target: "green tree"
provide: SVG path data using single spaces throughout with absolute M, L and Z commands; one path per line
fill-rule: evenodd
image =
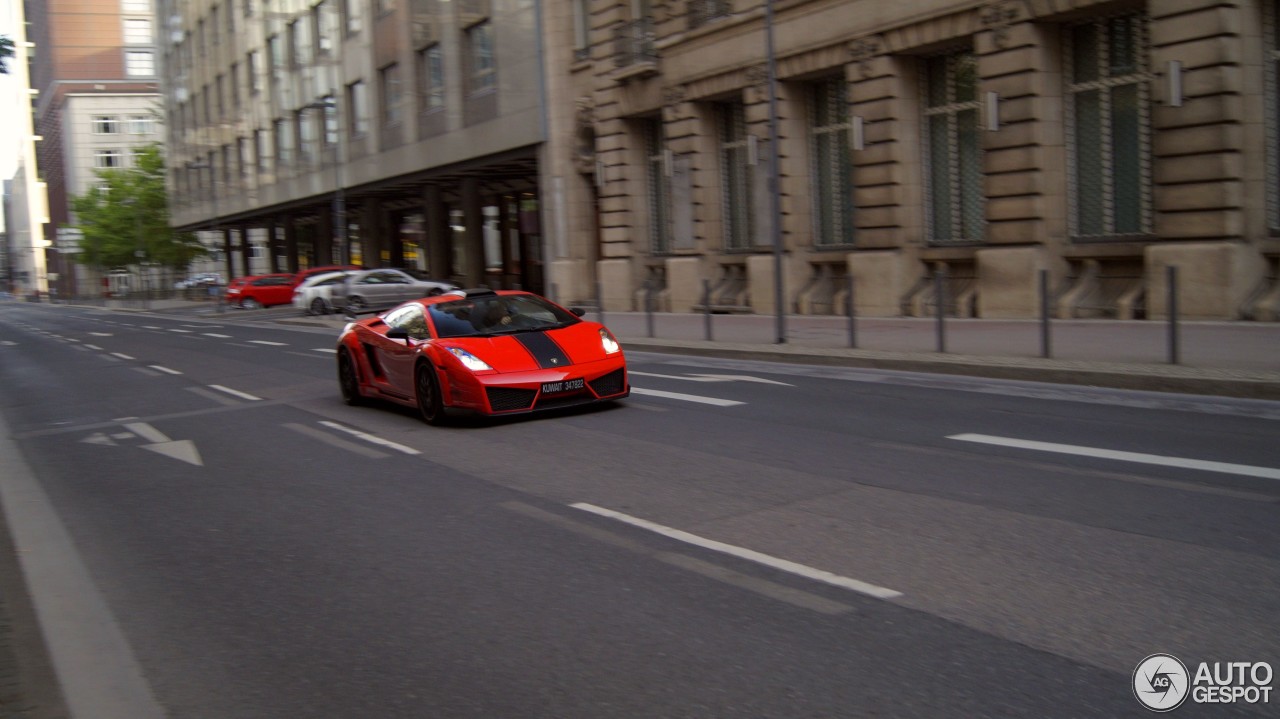
M 7 36 L 0 36 L 0 74 L 8 74 L 8 68 L 7 61 L 15 56 L 14 44 L 12 39 Z
M 197 257 L 208 253 L 193 233 L 173 233 L 169 226 L 170 217 L 165 180 L 165 165 L 160 145 L 153 144 L 140 149 L 133 168 L 100 170 L 96 173 L 100 183 L 81 196 L 72 197 L 71 205 L 84 236 L 81 244 L 82 252 L 74 256 L 80 264 L 102 269 L 142 263 L 154 263 L 177 270 L 183 270 Z

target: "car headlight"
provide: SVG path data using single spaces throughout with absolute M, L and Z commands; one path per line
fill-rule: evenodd
M 450 347 L 448 351 L 452 353 L 468 369 L 474 371 L 479 371 L 492 370 L 492 367 L 472 354 L 463 349 Z
M 611 335 L 606 329 L 602 328 L 599 331 L 604 351 L 608 354 L 613 354 L 619 352 L 621 349 L 620 345 Z

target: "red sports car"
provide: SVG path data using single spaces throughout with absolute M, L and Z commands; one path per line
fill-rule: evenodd
M 623 350 L 615 338 L 602 324 L 581 319 L 581 310 L 567 310 L 540 296 L 522 291 L 460 290 L 412 301 L 379 315 L 348 324 L 339 338 L 337 349 L 338 379 L 345 402 L 356 405 L 369 398 L 382 398 L 418 408 L 426 422 L 438 425 L 451 409 L 495 416 L 621 399 L 630 393 Z

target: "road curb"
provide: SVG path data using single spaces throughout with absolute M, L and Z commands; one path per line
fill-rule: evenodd
M 1280 400 L 1280 373 L 1257 373 L 1158 365 L 1126 365 L 1039 359 L 956 355 L 929 356 L 920 354 L 883 352 L 863 350 L 798 347 L 791 345 L 767 346 L 629 338 L 619 337 L 625 348 L 630 350 L 801 364 L 826 365 L 966 376 L 1147 391 L 1220 396 L 1265 400 Z

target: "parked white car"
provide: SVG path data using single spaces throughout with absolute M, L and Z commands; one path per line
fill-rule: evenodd
M 406 301 L 431 296 L 458 289 L 453 283 L 439 281 L 418 279 L 404 271 L 392 268 L 383 268 L 356 272 L 347 278 L 346 289 L 345 308 L 356 311 L 388 308 Z
M 293 306 L 310 315 L 322 315 L 335 312 L 345 306 L 346 293 L 343 287 L 347 276 L 357 273 L 349 271 L 340 271 L 320 274 L 307 278 L 294 290 L 292 302 Z

